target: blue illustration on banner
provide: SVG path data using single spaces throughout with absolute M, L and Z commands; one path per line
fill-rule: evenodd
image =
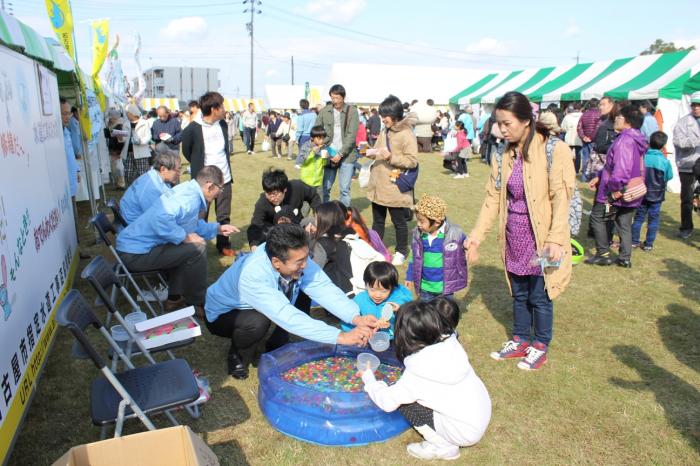
M 65 21 L 64 15 L 59 6 L 52 0 L 52 5 L 51 12 L 49 13 L 52 25 L 56 29 L 60 29 L 63 25 Z
M 8 128 L 11 124 L 11 114 L 14 113 L 10 111 L 10 103 L 13 99 L 13 88 L 12 83 L 7 76 L 7 72 L 3 70 L 4 71 L 0 71 L 0 101 L 4 106 L 5 114 Z
M 27 86 L 27 81 L 26 77 L 22 71 L 22 69 L 18 68 L 16 77 L 17 91 L 17 95 L 19 103 L 20 110 L 25 113 L 29 113 L 29 92 Z
M 12 312 L 9 293 L 8 288 L 9 283 L 5 256 L 3 254 L 0 258 L 0 262 L 1 276 L 2 280 L 0 283 L 0 306 L 3 309 L 4 321 L 8 320 Z
M 99 45 L 100 44 L 104 44 L 107 38 L 106 33 L 105 35 L 102 29 L 102 26 L 98 26 L 100 27 L 96 28 L 96 33 Z

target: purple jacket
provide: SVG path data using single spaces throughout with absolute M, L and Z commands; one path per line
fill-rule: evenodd
M 465 251 L 463 245 L 466 236 L 459 226 L 451 224 L 445 219 L 445 235 L 443 245 L 443 254 L 444 284 L 443 294 L 445 295 L 454 293 L 467 287 L 468 273 Z M 407 274 L 407 278 L 412 277 L 414 284 L 414 290 L 418 293 L 421 289 L 421 285 L 423 262 L 423 244 L 421 238 L 421 233 L 416 227 L 413 232 L 412 247 L 413 258 L 410 269 L 411 269 Z
M 617 191 L 622 191 L 631 179 L 644 175 L 642 160 L 648 148 L 648 144 L 644 135 L 637 129 L 624 129 L 613 143 L 607 153 L 605 164 L 599 176 L 600 181 L 595 201 L 602 203 L 607 202 L 608 194 Z M 644 197 L 631 202 L 626 202 L 620 199 L 612 204 L 621 207 L 639 207 Z
M 600 114 L 599 110 L 595 109 L 589 109 L 584 112 L 579 120 L 577 127 L 577 132 L 580 138 L 583 140 L 584 136 L 590 138 L 591 140 L 595 137 L 598 127 L 600 123 Z

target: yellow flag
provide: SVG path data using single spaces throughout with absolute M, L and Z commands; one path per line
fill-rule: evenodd
M 109 21 L 106 19 L 91 21 L 93 57 L 92 71 L 91 75 L 94 77 L 98 75 L 105 61 L 108 51 Z
M 102 88 L 101 81 L 97 75 L 92 77 L 93 84 L 93 88 L 101 109 L 104 114 L 106 107 L 106 97 L 104 93 Z
M 59 41 L 63 46 L 71 58 L 75 61 L 76 57 L 74 40 L 73 35 L 73 19 L 69 0 L 45 0 L 45 2 L 50 21 Z

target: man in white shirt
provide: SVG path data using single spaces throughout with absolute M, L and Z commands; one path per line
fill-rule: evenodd
M 243 121 L 244 141 L 248 154 L 253 156 L 254 152 L 255 137 L 257 128 L 257 114 L 255 110 L 254 103 L 248 103 L 248 107 L 242 116 Z
M 185 157 L 190 163 L 192 179 L 196 178 L 198 171 L 204 166 L 212 165 L 217 167 L 222 171 L 224 182 L 221 193 L 215 200 L 215 205 L 217 222 L 221 224 L 230 224 L 232 175 L 229 158 L 230 154 L 228 131 L 228 126 L 224 120 L 225 110 L 223 104 L 223 96 L 216 92 L 208 92 L 201 97 L 199 103 L 201 116 L 201 120 L 192 120 L 183 133 L 182 140 L 182 150 Z M 217 249 L 221 255 L 228 256 L 236 255 L 231 248 L 228 236 L 217 235 Z

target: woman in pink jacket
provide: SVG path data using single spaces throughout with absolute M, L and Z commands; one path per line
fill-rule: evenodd
M 469 177 L 467 166 L 467 158 L 469 153 L 470 145 L 464 125 L 462 121 L 457 121 L 455 124 L 457 142 L 457 146 L 454 152 L 456 154 L 457 170 L 457 174 L 453 177 L 456 179 L 461 179 Z

